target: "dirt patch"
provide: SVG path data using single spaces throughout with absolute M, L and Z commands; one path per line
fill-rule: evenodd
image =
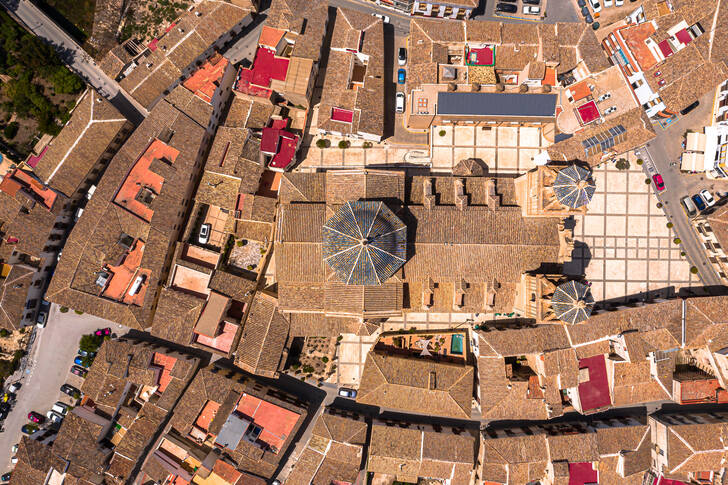
M 262 242 L 246 239 L 235 240 L 230 253 L 227 264 L 241 270 L 257 271 L 265 254 L 265 247 Z
M 12 332 L 5 337 L 0 337 L 0 358 L 5 359 L 12 359 L 12 358 L 17 350 L 25 351 L 31 332 L 26 330 L 26 326 L 21 329 Z
M 328 337 L 306 337 L 298 361 L 290 366 L 296 375 L 302 375 L 311 378 L 324 380 L 330 376 L 335 370 L 334 360 L 335 360 L 337 344 L 336 338 Z

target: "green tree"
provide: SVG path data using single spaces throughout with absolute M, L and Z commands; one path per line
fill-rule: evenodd
M 4 137 L 9 140 L 14 139 L 17 134 L 19 128 L 19 124 L 17 122 L 13 122 L 9 124 L 4 128 L 3 133 Z
M 53 84 L 55 89 L 58 93 L 70 94 L 79 92 L 83 86 L 81 79 L 76 75 L 63 66 L 58 66 L 50 76 L 50 80 Z
M 103 341 L 103 337 L 90 334 L 86 334 L 81 337 L 79 344 L 79 348 L 84 351 L 89 352 L 96 352 L 101 345 Z
M 626 170 L 630 168 L 630 164 L 628 160 L 624 158 L 621 158 L 616 161 L 615 166 L 618 170 Z

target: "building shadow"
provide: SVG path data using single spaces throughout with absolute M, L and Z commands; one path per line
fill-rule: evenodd
M 587 244 L 581 241 L 575 241 L 571 256 L 571 260 L 563 264 L 563 274 L 569 276 L 576 278 L 585 278 L 585 270 L 588 266 L 592 258 L 591 250 Z

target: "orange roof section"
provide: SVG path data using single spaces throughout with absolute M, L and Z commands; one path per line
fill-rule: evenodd
M 236 410 L 247 417 L 252 419 L 255 425 L 259 426 L 263 429 L 258 439 L 279 451 L 281 450 L 283 445 L 293 429 L 300 416 L 299 414 L 269 402 L 247 394 L 243 394 L 238 403 Z
M 117 266 L 107 265 L 106 268 L 111 274 L 110 278 L 101 293 L 102 296 L 129 304 L 142 305 L 151 272 L 145 269 L 140 269 L 140 267 L 145 247 L 145 243 L 137 239 L 134 244 L 133 248 L 127 254 L 121 264 Z M 144 281 L 139 290 L 135 295 L 129 295 L 127 291 L 132 283 L 139 276 L 144 276 Z
M 124 208 L 148 223 L 151 221 L 154 211 L 136 198 L 142 188 L 150 189 L 156 196 L 160 193 L 164 182 L 164 178 L 150 170 L 151 163 L 155 159 L 164 160 L 173 164 L 180 152 L 176 149 L 155 138 L 134 165 L 119 189 L 114 199 L 114 203 Z
M 555 86 L 556 85 L 557 75 L 556 69 L 551 67 L 546 67 L 545 73 L 543 81 L 543 84 L 547 84 L 551 86 Z
M 171 376 L 171 372 L 177 360 L 176 358 L 168 355 L 155 352 L 153 355 L 152 364 L 162 368 L 158 384 L 158 392 L 162 393 L 166 389 L 172 378 Z
M 259 45 L 271 47 L 276 48 L 278 44 L 285 34 L 285 31 L 267 26 L 263 26 L 259 39 Z
M 586 80 L 580 82 L 573 85 L 568 88 L 572 96 L 574 101 L 578 101 L 587 97 L 591 95 L 592 93 L 591 89 L 590 89 Z
M 224 72 L 230 62 L 220 54 L 216 54 L 208 60 L 183 83 L 183 86 L 207 103 L 211 103 L 215 92 L 219 85 L 219 81 L 223 76 Z
M 623 28 L 619 30 L 629 52 L 644 72 L 648 70 L 657 64 L 657 60 L 645 42 L 651 36 L 656 32 L 655 28 L 651 22 L 646 22 L 632 26 Z
M 204 431 L 208 432 L 210 424 L 214 419 L 220 407 L 220 404 L 214 401 L 208 400 L 205 404 L 196 421 L 195 420 L 195 425 Z
M 233 323 L 225 321 L 222 325 L 222 330 L 213 338 L 207 336 L 199 333 L 196 334 L 196 341 L 197 343 L 217 350 L 226 353 L 230 351 L 234 339 L 237 333 L 239 326 Z
M 212 472 L 219 476 L 223 480 L 227 483 L 232 484 L 237 484 L 239 479 L 242 477 L 242 473 L 238 471 L 235 467 L 226 462 L 219 458 L 214 464 Z
M 0 185 L 0 190 L 14 197 L 20 189 L 24 189 L 36 195 L 41 201 L 46 208 L 50 210 L 53 206 L 58 194 L 35 179 L 29 174 L 16 168 L 14 171 L 4 177 Z

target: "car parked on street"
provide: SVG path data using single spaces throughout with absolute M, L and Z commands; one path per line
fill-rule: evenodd
M 688 196 L 681 198 L 681 202 L 686 211 L 687 215 L 692 217 L 693 216 L 697 213 L 697 209 L 691 198 Z
M 589 4 L 590 4 L 594 13 L 596 13 L 600 12 L 602 8 L 601 5 L 598 0 L 589 0 Z
M 66 383 L 67 384 L 63 384 L 60 388 L 60 391 L 72 397 L 75 397 L 76 395 L 80 395 L 80 391 L 78 389 L 71 385 Z
M 96 352 L 90 352 L 80 349 L 78 349 L 77 354 L 82 357 L 89 357 L 94 358 L 96 354 Z
M 405 84 L 406 78 L 406 70 L 401 68 L 398 70 L 397 77 L 398 84 Z
M 400 92 L 396 92 L 396 100 L 395 109 L 396 113 L 402 113 L 404 112 L 405 104 L 405 97 L 404 93 Z
M 47 417 L 53 425 L 54 424 L 61 424 L 64 418 L 63 416 L 59 414 L 52 411 L 48 411 L 47 416 Z
M 29 420 L 35 423 L 41 423 L 45 421 L 45 417 L 42 415 L 34 411 L 30 411 L 27 416 L 28 420 Z
M 10 481 L 12 472 L 8 472 L 0 476 L 0 482 L 3 483 L 7 483 Z
M 77 356 L 74 360 L 74 364 L 75 364 L 84 368 L 86 368 L 90 367 L 91 363 L 87 361 L 81 356 Z
M 37 425 L 31 424 L 26 424 L 21 427 L 21 431 L 22 433 L 27 435 L 31 435 L 37 431 L 38 429 Z
M 68 411 L 69 407 L 69 406 L 62 402 L 58 401 L 52 406 L 51 411 L 55 412 L 61 415 L 66 415 Z
M 541 11 L 539 6 L 534 6 L 524 5 L 523 8 L 522 13 L 525 15 L 539 15 Z
M 371 15 L 380 19 L 384 22 L 382 23 L 390 23 L 390 19 L 389 16 L 380 14 L 378 13 L 372 13 Z
M 111 328 L 107 327 L 105 328 L 99 329 L 95 331 L 95 335 L 98 336 L 110 336 L 111 334 Z
M 339 396 L 349 398 L 355 398 L 357 394 L 357 391 L 352 389 L 342 387 L 342 388 L 339 389 L 338 394 Z
M 665 188 L 664 182 L 662 177 L 660 174 L 656 174 L 652 176 L 652 179 L 655 185 L 656 190 L 659 192 L 663 191 Z
M 715 200 L 711 193 L 707 190 L 705 189 L 701 191 L 700 190 L 699 194 L 702 199 L 705 203 L 707 207 L 713 207 L 715 204 Z
M 400 47 L 398 50 L 398 65 L 403 66 L 405 66 L 407 62 L 407 51 L 405 47 Z
M 495 12 L 498 13 L 517 13 L 518 10 L 516 5 L 505 3 L 499 3 L 496 5 Z
M 701 212 L 706 209 L 706 205 L 702 198 L 701 199 L 700 195 L 697 194 L 691 197 L 691 198 L 693 202 L 697 208 Z
M 17 453 L 17 452 L 19 448 L 19 444 L 17 443 L 11 447 L 11 453 L 13 454 Z
M 82 378 L 85 378 L 88 372 L 88 370 L 80 366 L 76 365 L 75 365 L 70 368 L 70 372 L 73 374 L 78 376 Z
M 616 7 L 620 7 L 624 5 L 624 0 L 615 0 L 615 3 Z

